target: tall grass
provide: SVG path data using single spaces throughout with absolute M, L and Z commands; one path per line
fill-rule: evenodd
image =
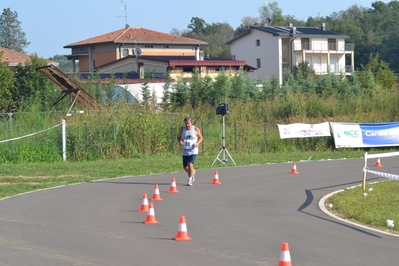
M 0 145 L 0 163 L 12 162 L 16 163 L 21 162 L 52 162 L 62 160 L 61 153 L 61 137 L 60 130 L 54 129 L 47 130 L 61 122 L 59 113 L 24 112 L 14 114 L 10 113 L 5 115 L 0 116 L 0 127 L 4 129 L 0 133 L 0 140 L 18 139 L 13 141 L 1 142 Z M 35 134 L 43 130 L 44 132 L 37 134 Z M 29 137 L 25 136 L 29 134 L 33 135 Z
M 61 119 L 65 119 L 67 126 L 67 159 L 76 161 L 87 160 L 133 158 L 156 154 L 179 154 L 180 150 L 176 140 L 177 133 L 185 116 L 191 116 L 204 135 L 204 141 L 201 147 L 202 155 L 214 154 L 222 144 L 222 116 L 216 114 L 216 106 L 201 102 L 194 108 L 190 105 L 174 109 L 169 112 L 158 112 L 138 104 L 121 103 L 98 111 L 73 112 L 72 116 L 66 117 L 61 113 L 50 113 L 28 112 L 15 114 L 10 117 L 4 113 L 0 120 L 0 125 L 4 130 L 0 132 L 0 139 L 14 138 L 40 131 L 60 123 Z M 276 124 L 336 122 L 377 122 L 398 121 L 397 107 L 399 103 L 398 93 L 381 90 L 375 93 L 371 99 L 368 94 L 350 95 L 344 98 L 337 95 L 329 97 L 313 93 L 291 91 L 279 96 L 262 100 L 233 101 L 229 102 L 229 113 L 225 117 L 225 143 L 229 150 L 241 153 L 272 153 L 292 151 L 325 151 L 334 150 L 334 142 L 332 137 L 327 137 L 300 139 L 280 139 Z M 13 162 L 57 161 L 61 159 L 61 129 L 56 129 L 31 137 L 11 142 L 0 143 L 0 163 Z

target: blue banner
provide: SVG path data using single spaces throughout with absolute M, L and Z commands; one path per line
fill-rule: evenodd
M 392 146 L 399 145 L 399 122 L 390 122 L 388 123 L 376 123 L 360 124 L 362 135 L 364 145 L 379 146 Z
M 339 123 L 331 122 L 330 124 L 333 132 L 334 140 L 336 148 L 349 148 L 372 147 L 395 146 L 399 146 L 399 122 L 373 123 Z

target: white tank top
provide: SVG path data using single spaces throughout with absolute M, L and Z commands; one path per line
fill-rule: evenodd
M 185 156 L 191 155 L 198 154 L 198 147 L 195 147 L 194 145 L 198 140 L 198 138 L 195 130 L 195 126 L 192 126 L 191 130 L 187 130 L 185 126 L 184 125 L 181 137 L 181 140 L 183 140 L 184 144 L 182 147 L 182 155 Z

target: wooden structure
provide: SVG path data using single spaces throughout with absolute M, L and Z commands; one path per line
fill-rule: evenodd
M 68 112 L 69 113 L 73 106 L 76 101 L 83 106 L 81 107 L 91 110 L 98 110 L 103 108 L 104 106 L 100 103 L 80 86 L 79 84 L 64 73 L 59 69 L 53 65 L 49 65 L 39 68 L 38 70 L 51 80 L 54 83 L 61 88 L 62 92 L 53 105 L 53 107 L 67 95 L 69 94 L 73 100 L 70 108 Z

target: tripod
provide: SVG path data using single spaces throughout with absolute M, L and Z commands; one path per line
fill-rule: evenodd
M 222 129 L 223 127 L 222 134 L 222 146 L 220 149 L 220 150 L 212 164 L 212 166 L 214 165 L 217 160 L 224 164 L 228 161 L 226 158 L 226 153 L 234 164 L 235 166 L 236 164 L 225 146 L 225 117 L 223 114 L 222 119 Z M 223 157 L 221 160 L 219 157 L 223 152 Z

